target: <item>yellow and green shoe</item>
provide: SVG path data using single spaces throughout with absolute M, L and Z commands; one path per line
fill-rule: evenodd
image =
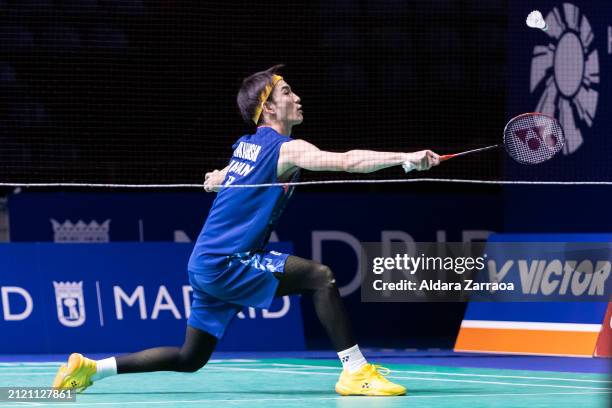
M 96 361 L 89 359 L 78 353 L 74 353 L 70 355 L 67 365 L 65 363 L 59 368 L 53 383 L 53 389 L 70 389 L 78 392 L 82 392 L 88 387 L 93 384 L 91 378 L 96 372 Z
M 391 372 L 387 368 L 370 364 L 367 364 L 358 371 L 352 374 L 344 369 L 335 387 L 337 393 L 344 396 L 353 395 L 378 396 L 397 396 L 406 394 L 406 388 L 387 380 L 384 376 Z

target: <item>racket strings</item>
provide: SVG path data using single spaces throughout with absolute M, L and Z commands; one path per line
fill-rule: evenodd
M 518 162 L 524 164 L 537 164 L 542 163 L 552 158 L 562 149 L 565 142 L 563 131 L 561 127 L 557 121 L 544 115 L 537 115 L 529 114 L 517 118 L 509 123 L 504 132 L 504 143 L 506 150 L 511 157 Z

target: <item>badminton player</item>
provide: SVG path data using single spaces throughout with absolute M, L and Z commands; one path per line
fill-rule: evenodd
M 223 188 L 230 185 L 284 182 L 297 179 L 299 170 L 367 173 L 410 162 L 417 170 L 425 170 L 440 163 L 438 155 L 428 150 L 411 153 L 378 152 L 365 150 L 352 150 L 345 153 L 326 152 L 303 140 L 291 138 L 292 128 L 304 121 L 300 99 L 278 72 L 280 64 L 267 70 L 253 74 L 244 80 L 237 97 L 238 106 L 244 120 L 257 126 L 255 133 L 243 136 L 233 145 L 233 154 L 227 167 L 206 174 L 205 191 L 219 191 L 196 243 L 188 265 L 190 283 L 193 288 L 193 300 L 183 347 L 158 347 L 130 354 L 95 361 L 73 352 L 66 364 L 59 368 L 53 387 L 83 390 L 99 379 L 118 374 L 164 371 L 195 372 L 205 365 L 233 317 L 245 307 L 268 308 L 275 297 L 293 294 L 311 295 L 317 315 L 338 354 L 343 370 L 336 384 L 336 391 L 342 395 L 404 395 L 407 389 L 388 380 L 362 355 L 355 339 L 332 272 L 327 266 L 298 257 L 263 249 L 293 189 L 283 187 L 239 188 Z

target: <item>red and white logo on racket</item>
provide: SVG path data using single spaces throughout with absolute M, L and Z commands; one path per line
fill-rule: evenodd
M 565 141 L 563 131 L 558 122 L 551 116 L 535 112 L 518 115 L 510 120 L 504 130 L 504 144 L 509 155 L 518 162 L 524 164 L 537 164 L 542 163 L 550 159 L 563 148 Z
M 549 148 L 555 148 L 558 142 L 558 138 L 551 132 L 546 130 L 546 126 L 537 126 L 521 129 L 516 129 L 513 133 L 516 138 L 526 145 L 530 150 L 537 151 L 543 144 Z

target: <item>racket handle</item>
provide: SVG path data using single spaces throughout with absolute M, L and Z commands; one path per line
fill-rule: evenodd
M 444 155 L 439 156 L 439 161 L 441 162 L 446 161 L 452 158 L 465 155 L 476 153 L 488 150 L 494 149 L 500 147 L 500 145 L 492 145 L 490 146 L 484 147 L 466 151 L 454 154 L 450 154 Z
M 402 165 L 402 167 L 406 173 L 410 172 L 416 169 L 416 165 L 409 161 L 405 161 Z
M 486 147 L 474 149 L 454 154 L 440 155 L 439 158 L 439 162 L 443 162 L 455 157 L 476 153 L 500 147 L 502 145 L 491 145 Z M 409 161 L 407 161 L 402 164 L 402 166 L 406 173 L 416 169 L 416 165 L 415 165 Z

